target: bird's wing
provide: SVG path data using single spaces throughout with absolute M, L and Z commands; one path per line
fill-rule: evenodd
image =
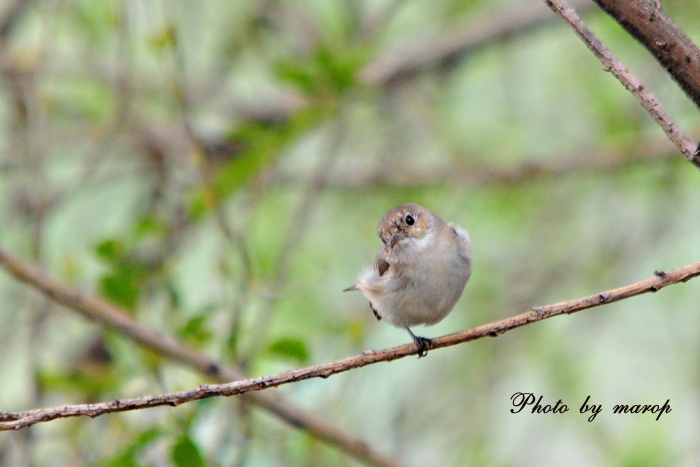
M 380 277 L 384 275 L 388 270 L 390 266 L 390 264 L 381 253 L 376 257 L 375 267 Z

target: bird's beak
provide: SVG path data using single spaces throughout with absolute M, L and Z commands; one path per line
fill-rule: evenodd
M 396 233 L 396 234 L 391 235 L 388 241 L 388 246 L 389 248 L 393 248 L 397 242 L 398 243 L 403 237 L 404 236 L 400 233 Z

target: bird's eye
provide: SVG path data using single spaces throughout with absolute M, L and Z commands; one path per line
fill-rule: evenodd
M 414 224 L 415 222 L 414 218 L 410 215 L 406 215 L 405 220 L 406 224 L 410 226 Z

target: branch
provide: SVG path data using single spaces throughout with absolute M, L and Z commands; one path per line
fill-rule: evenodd
M 614 75 L 639 101 L 642 105 L 661 127 L 668 137 L 685 157 L 690 162 L 700 169 L 700 155 L 696 154 L 696 146 L 663 108 L 652 93 L 643 85 L 636 76 L 632 73 L 612 54 L 583 22 L 577 14 L 559 0 L 545 0 L 546 4 L 558 15 L 574 29 L 577 34 L 588 47 L 605 66 L 607 71 L 611 71 Z
M 15 278 L 34 287 L 55 302 L 77 311 L 90 320 L 120 333 L 152 351 L 178 361 L 202 373 L 223 382 L 246 379 L 244 373 L 238 368 L 224 365 L 212 357 L 185 346 L 172 337 L 163 335 L 134 321 L 129 315 L 118 307 L 92 294 L 85 293 L 76 288 L 50 277 L 37 267 L 0 248 L 0 265 Z M 379 466 L 399 466 L 399 461 L 378 451 L 372 446 L 358 439 L 352 434 L 330 423 L 322 418 L 300 409 L 272 393 L 252 393 L 243 396 L 250 402 L 258 405 L 294 427 L 303 429 L 316 438 L 339 448 L 360 461 Z M 3 414 L 0 419 L 8 420 L 7 415 Z
M 0 44 L 4 45 L 11 33 L 13 29 L 22 17 L 25 12 L 34 0 L 16 0 L 9 7 L 5 9 L 5 15 L 0 20 Z
M 485 18 L 481 18 L 469 26 L 451 31 L 427 43 L 411 43 L 405 49 L 388 53 L 365 66 L 358 75 L 362 82 L 376 85 L 389 86 L 428 68 L 442 68 L 476 48 L 496 40 L 516 35 L 548 23 L 552 16 L 546 10 L 533 4 L 517 9 L 509 7 L 504 11 L 498 11 Z M 579 9 L 590 9 L 591 3 L 579 0 L 572 0 Z
M 253 379 L 222 384 L 205 384 L 191 390 L 131 399 L 124 399 L 101 403 L 62 406 L 53 408 L 38 409 L 15 413 L 0 413 L 0 430 L 13 430 L 56 419 L 86 415 L 92 417 L 109 413 L 120 412 L 167 405 L 175 406 L 188 402 L 218 396 L 234 396 L 317 377 L 326 378 L 332 375 L 379 362 L 387 362 L 418 353 L 418 346 L 412 343 L 377 351 L 368 350 L 359 355 L 342 360 Z M 589 296 L 549 305 L 533 307 L 530 311 L 505 319 L 481 326 L 432 339 L 428 345 L 429 350 L 451 346 L 489 336 L 496 337 L 510 330 L 562 314 L 569 314 L 650 292 L 656 292 L 667 286 L 689 280 L 700 275 L 700 262 L 685 267 L 665 272 L 655 271 L 652 278 L 626 286 Z
M 700 50 L 686 35 L 677 24 L 661 11 L 659 0 L 594 0 L 599 6 L 609 14 L 649 51 L 679 85 L 696 106 L 700 107 Z
M 563 177 L 583 172 L 600 171 L 611 173 L 624 170 L 631 165 L 650 161 L 677 157 L 678 151 L 666 137 L 653 137 L 639 140 L 623 146 L 602 149 L 598 151 L 585 151 L 563 155 L 559 158 L 540 162 L 534 160 L 511 166 L 500 167 L 495 164 L 473 164 L 464 160 L 467 158 L 455 158 L 445 167 L 428 167 L 408 162 L 350 174 L 346 171 L 340 173 L 328 181 L 333 188 L 366 190 L 366 189 L 386 186 L 413 187 L 452 184 L 471 184 L 476 186 L 491 185 L 506 185 L 520 183 L 536 179 Z M 293 173 L 281 173 L 276 181 L 282 183 L 298 183 L 299 179 L 298 175 Z

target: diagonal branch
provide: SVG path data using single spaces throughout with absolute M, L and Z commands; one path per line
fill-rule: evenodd
M 178 361 L 221 382 L 246 379 L 244 373 L 236 367 L 226 366 L 210 356 L 187 347 L 173 338 L 159 333 L 134 321 L 129 315 L 118 307 L 92 294 L 86 293 L 74 287 L 52 278 L 35 265 L 31 264 L 0 248 L 0 265 L 15 278 L 34 287 L 55 302 L 77 311 L 90 320 L 96 322 L 100 325 L 114 330 L 157 353 Z M 399 462 L 392 457 L 377 451 L 376 448 L 357 438 L 352 434 L 334 425 L 322 418 L 299 408 L 270 392 L 271 393 L 251 393 L 244 396 L 251 402 L 272 413 L 290 425 L 305 430 L 314 437 L 339 448 L 360 461 L 379 466 L 400 466 Z
M 696 106 L 700 107 L 700 50 L 678 25 L 661 10 L 661 4 L 659 0 L 594 0 L 597 4 L 614 18 L 625 30 L 642 44 L 670 74 Z
M 638 99 L 641 104 L 661 127 L 667 136 L 676 146 L 688 161 L 700 169 L 700 156 L 696 150 L 696 146 L 659 103 L 656 98 L 640 81 L 593 33 L 584 23 L 574 10 L 565 5 L 561 0 L 544 0 L 547 5 L 568 24 L 574 29 L 576 33 L 586 45 L 615 77 Z
M 5 8 L 5 14 L 0 20 L 0 45 L 4 45 L 15 27 L 29 7 L 30 7 L 34 0 L 15 0 L 9 7 Z
M 529 4 L 516 9 L 512 5 L 481 17 L 467 26 L 443 33 L 438 37 L 424 41 L 416 41 L 409 44 L 402 49 L 389 51 L 365 66 L 359 73 L 359 80 L 365 83 L 389 87 L 427 69 L 438 69 L 446 67 L 465 56 L 475 49 L 496 41 L 514 36 L 548 24 L 552 18 L 550 13 L 538 4 Z M 594 4 L 580 0 L 571 0 L 580 11 L 590 9 Z
M 204 384 L 192 390 L 131 399 L 124 399 L 94 404 L 66 405 L 53 408 L 37 409 L 15 413 L 0 413 L 0 431 L 16 429 L 51 420 L 84 415 L 94 417 L 105 414 L 166 405 L 173 406 L 210 397 L 239 395 L 317 377 L 326 378 L 332 375 L 379 362 L 387 362 L 415 354 L 419 351 L 417 344 L 406 344 L 401 346 L 376 351 L 368 350 L 359 355 L 342 360 L 253 379 L 219 384 Z M 700 275 L 700 261 L 685 267 L 665 272 L 654 271 L 654 277 L 643 281 L 589 296 L 544 306 L 537 306 L 524 313 L 485 325 L 432 339 L 427 346 L 430 350 L 455 345 L 489 336 L 495 337 L 510 330 L 552 317 L 576 312 L 650 292 L 655 292 L 667 286 L 689 280 Z
M 626 170 L 630 166 L 649 162 L 674 158 L 678 157 L 678 151 L 667 137 L 657 137 L 639 139 L 629 143 L 608 148 L 602 148 L 596 151 L 582 150 L 563 155 L 556 159 L 541 161 L 532 160 L 510 166 L 498 167 L 487 164 L 472 163 L 462 158 L 456 158 L 445 166 L 429 167 L 415 163 L 389 164 L 349 175 L 344 171 L 330 179 L 329 184 L 334 188 L 340 188 L 344 190 L 363 190 L 386 187 L 416 187 L 451 184 L 455 185 L 466 184 L 477 186 L 486 186 L 491 185 L 504 186 L 526 182 L 532 180 L 565 177 L 582 173 L 597 172 L 613 174 Z M 298 183 L 299 179 L 295 174 L 289 173 L 277 174 L 277 183 Z

